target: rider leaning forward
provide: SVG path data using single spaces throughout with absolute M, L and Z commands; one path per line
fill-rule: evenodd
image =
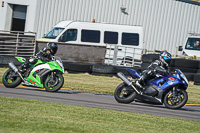
M 57 43 L 51 42 L 46 45 L 48 46 L 44 48 L 37 53 L 36 56 L 33 56 L 26 60 L 23 64 L 19 66 L 19 70 L 22 71 L 26 71 L 26 70 L 30 63 L 31 64 L 35 64 L 37 61 L 37 59 L 41 59 L 43 61 L 49 61 L 53 58 L 51 57 L 54 56 L 56 54 L 58 47 Z
M 143 87 L 143 86 L 147 81 L 148 80 L 154 79 L 156 77 L 156 73 L 169 75 L 169 70 L 168 66 L 170 63 L 171 57 L 172 57 L 170 53 L 166 52 L 162 52 L 159 57 L 159 60 L 157 60 L 153 62 L 148 66 L 146 70 L 143 71 L 141 77 L 136 81 L 136 85 L 141 88 Z

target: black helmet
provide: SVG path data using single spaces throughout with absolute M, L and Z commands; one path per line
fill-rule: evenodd
M 57 43 L 53 42 L 49 42 L 47 45 L 47 49 L 51 51 L 49 52 L 53 55 L 56 54 L 58 47 Z
M 160 55 L 160 59 L 164 64 L 168 66 L 169 63 L 170 65 L 172 55 L 168 52 L 162 52 Z

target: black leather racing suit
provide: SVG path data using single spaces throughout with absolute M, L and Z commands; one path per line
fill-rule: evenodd
M 52 59 L 52 55 L 53 56 L 47 48 L 43 48 L 43 49 L 39 51 L 36 55 L 37 57 L 43 61 L 50 61 Z
M 145 85 L 143 84 L 147 82 L 147 81 L 152 79 L 155 78 L 157 73 L 169 75 L 169 71 L 168 66 L 163 63 L 159 60 L 157 60 L 153 62 L 148 66 L 148 68 L 142 72 L 142 76 L 138 79 L 138 81 L 141 85 Z
M 43 48 L 43 49 L 39 51 L 36 55 L 36 56 L 31 57 L 24 62 L 20 67 L 19 65 L 19 70 L 22 71 L 27 70 L 25 69 L 29 67 L 29 64 L 35 64 L 37 61 L 37 59 L 41 59 L 43 61 L 50 61 L 52 59 L 52 55 L 53 56 L 47 48 Z

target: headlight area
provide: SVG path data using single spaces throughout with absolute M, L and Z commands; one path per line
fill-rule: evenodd
M 187 84 L 188 84 L 188 80 L 187 79 L 183 73 L 181 73 L 180 76 L 184 79 Z
M 56 60 L 56 61 L 61 68 L 62 68 L 64 74 L 64 68 L 63 63 L 62 63 L 58 60 Z

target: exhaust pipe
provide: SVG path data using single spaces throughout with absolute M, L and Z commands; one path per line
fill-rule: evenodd
M 137 94 L 141 94 L 140 93 L 137 89 L 132 83 L 133 82 L 129 80 L 123 73 L 119 72 L 118 74 L 117 72 L 118 77 L 122 80 L 129 86 L 130 86 L 135 90 Z
M 26 82 L 23 78 L 17 67 L 11 62 L 8 64 L 11 69 L 20 76 L 20 78 L 24 81 L 22 82 Z
M 12 70 L 16 73 L 18 72 L 18 70 L 16 66 L 11 62 L 10 61 L 9 65 Z
M 118 77 L 124 81 L 128 86 L 132 85 L 132 83 L 123 73 L 119 72 L 118 74 L 117 72 Z

